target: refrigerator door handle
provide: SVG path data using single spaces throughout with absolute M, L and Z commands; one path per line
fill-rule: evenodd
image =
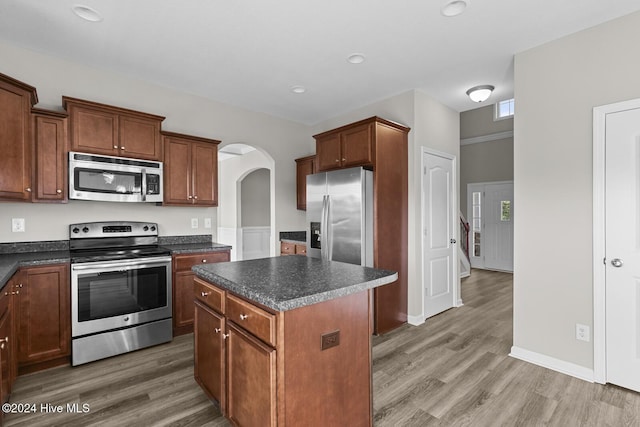
M 320 241 L 321 259 L 326 260 L 328 259 L 328 247 L 327 243 L 328 229 L 327 219 L 328 215 L 328 196 L 323 194 L 322 207 L 321 219 L 320 230 Z
M 326 219 L 325 236 L 326 248 L 327 260 L 333 260 L 333 230 L 331 226 L 331 196 L 326 194 Z

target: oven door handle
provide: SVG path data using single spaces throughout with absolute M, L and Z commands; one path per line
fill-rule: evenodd
M 71 267 L 73 271 L 88 270 L 100 270 L 112 268 L 129 267 L 148 267 L 153 265 L 166 263 L 171 261 L 171 257 L 152 257 L 146 258 L 114 262 L 96 262 L 77 264 L 72 264 Z

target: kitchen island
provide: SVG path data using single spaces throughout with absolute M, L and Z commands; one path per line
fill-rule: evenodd
M 372 320 L 371 289 L 393 282 L 398 278 L 395 272 L 299 256 L 289 256 L 195 266 L 194 290 L 196 302 L 195 325 L 195 378 L 210 398 L 218 404 L 222 413 L 237 426 L 326 426 L 331 425 L 372 426 L 371 346 Z

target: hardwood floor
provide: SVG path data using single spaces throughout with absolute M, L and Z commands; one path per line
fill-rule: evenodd
M 640 426 L 640 394 L 613 386 L 592 384 L 509 357 L 512 338 L 512 278 L 511 274 L 474 270 L 471 277 L 463 280 L 462 291 L 465 305 L 433 317 L 419 327 L 406 325 L 391 333 L 374 338 L 374 365 L 373 369 L 375 426 Z M 193 378 L 193 336 L 185 335 L 176 338 L 172 343 L 77 367 L 63 367 L 18 377 L 10 402 L 37 404 L 37 414 L 8 414 L 5 418 L 5 426 L 201 426 L 230 426 L 200 390 Z M 75 403 L 90 405 L 88 413 L 68 413 L 65 405 Z M 61 414 L 42 413 L 40 404 L 64 406 Z M 310 425 L 301 419 L 299 425 Z

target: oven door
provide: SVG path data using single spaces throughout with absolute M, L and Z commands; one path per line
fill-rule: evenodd
M 171 318 L 172 314 L 171 287 L 171 257 L 158 257 L 112 261 L 71 264 L 72 337 L 77 337 L 100 332 L 137 325 L 157 320 Z

